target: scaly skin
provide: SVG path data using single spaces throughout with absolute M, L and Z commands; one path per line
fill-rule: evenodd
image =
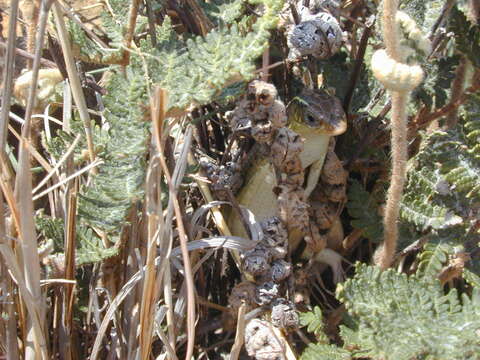
M 288 107 L 289 127 L 304 139 L 304 149 L 300 156 L 303 168 L 311 167 L 307 181 L 306 198 L 316 185 L 318 181 L 331 137 L 343 133 L 346 129 L 346 123 L 345 114 L 338 99 L 323 92 L 314 92 L 306 89 L 302 94 L 291 102 Z M 248 171 L 245 183 L 237 198 L 238 202 L 252 211 L 255 215 L 257 221 L 261 221 L 277 213 L 277 197 L 273 192 L 276 182 L 274 167 L 265 157 L 253 164 Z M 244 228 L 237 216 L 230 216 L 228 222 L 233 235 L 246 236 Z M 299 241 L 290 239 L 290 247 L 291 251 L 297 247 Z

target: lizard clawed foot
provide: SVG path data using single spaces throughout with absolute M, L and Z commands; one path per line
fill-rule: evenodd
M 320 252 L 313 257 L 313 261 L 317 261 L 326 264 L 331 267 L 333 274 L 333 280 L 335 284 L 339 283 L 344 281 L 345 277 L 344 271 L 342 267 L 342 261 L 344 260 L 342 256 L 333 250 L 328 248 L 326 248 Z

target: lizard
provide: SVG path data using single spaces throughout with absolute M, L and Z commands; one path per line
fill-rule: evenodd
M 306 89 L 291 101 L 287 107 L 288 127 L 303 139 L 303 150 L 299 155 L 302 167 L 308 174 L 304 189 L 306 200 L 317 186 L 332 137 L 342 134 L 346 129 L 346 116 L 339 100 L 335 97 L 322 90 L 315 90 Z M 259 222 L 277 213 L 277 196 L 274 191 L 277 184 L 275 169 L 271 161 L 265 157 L 251 165 L 246 175 L 245 183 L 236 198 L 239 204 L 247 208 L 254 213 Z M 307 247 L 303 253 L 302 257 L 315 259 L 328 264 L 333 268 L 336 280 L 340 280 L 340 266 L 341 256 L 329 248 L 315 254 Z M 227 221 L 233 235 L 245 236 L 244 226 L 239 219 L 231 214 Z M 332 223 L 331 233 L 336 235 L 336 241 L 343 241 L 343 231 L 341 223 L 338 219 Z M 302 236 L 298 234 L 289 234 L 289 247 L 291 252 L 299 246 Z

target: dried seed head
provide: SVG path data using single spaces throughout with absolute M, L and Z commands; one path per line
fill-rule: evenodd
M 284 349 L 281 342 L 274 332 L 273 333 L 272 325 L 265 321 L 257 319 L 252 319 L 247 325 L 245 331 L 245 347 L 248 355 L 258 360 L 285 360 Z
M 269 120 L 275 128 L 281 128 L 286 126 L 288 118 L 287 120 L 286 110 L 285 106 L 283 102 L 279 100 L 275 100 L 269 110 L 268 114 L 268 118 Z
M 251 134 L 252 136 L 257 142 L 262 143 L 266 143 L 270 144 L 272 141 L 274 137 L 274 133 L 275 131 L 273 127 L 271 122 L 267 120 L 262 120 L 264 121 L 257 121 L 252 124 Z
M 269 274 L 271 278 L 274 282 L 278 283 L 284 280 L 289 276 L 290 276 L 292 269 L 292 264 L 282 259 L 280 259 L 273 262 L 270 269 Z
M 262 305 L 266 305 L 271 303 L 274 299 L 278 297 L 279 293 L 279 285 L 271 281 L 268 281 L 257 286 L 255 299 L 256 303 L 262 306 Z
M 291 51 L 289 55 L 289 60 L 295 60 L 299 57 L 306 55 L 311 55 L 317 58 L 322 59 L 329 58 L 339 50 L 342 42 L 342 31 L 338 22 L 333 16 L 325 12 L 320 13 L 302 18 L 302 22 L 292 27 L 287 35 L 288 45 Z
M 287 241 L 288 237 L 287 230 L 282 222 L 279 217 L 273 216 L 263 220 L 260 224 L 264 234 L 269 239 L 274 241 L 274 244 L 270 246 L 275 246 L 280 245 Z
M 253 275 L 251 276 L 257 277 L 267 273 L 269 271 L 270 267 L 269 263 L 271 258 L 270 250 L 260 245 L 251 250 L 246 252 L 242 254 L 242 270 L 247 273 Z
M 310 203 L 310 215 L 311 219 L 315 222 L 319 229 L 320 230 L 328 230 L 332 225 L 336 217 L 336 209 L 327 202 L 321 202 L 315 201 Z
M 344 170 L 342 162 L 340 160 L 333 150 L 332 150 L 327 153 L 322 170 L 321 181 L 327 184 L 345 184 L 348 176 L 347 172 Z
M 228 299 L 228 303 L 235 313 L 237 312 L 240 306 L 244 303 L 247 305 L 247 312 L 252 309 L 256 307 L 255 299 L 256 285 L 252 282 L 247 281 L 243 281 L 235 286 L 232 291 Z
M 234 110 L 230 111 L 225 114 L 226 119 L 229 123 L 231 129 L 235 132 L 240 133 L 245 132 L 249 133 L 251 126 L 251 113 L 247 110 L 249 105 L 248 101 L 244 99 L 239 102 Z
M 241 166 L 236 162 L 228 162 L 224 165 L 219 166 L 212 160 L 206 157 L 204 157 L 199 160 L 200 165 L 205 172 L 207 177 L 212 182 L 212 188 L 215 192 L 220 200 L 226 200 L 229 198 L 225 192 L 226 188 L 230 190 L 235 194 L 240 189 L 243 184 L 243 175 Z
M 284 165 L 283 172 L 278 175 L 280 175 L 278 181 L 279 185 L 284 185 L 290 188 L 295 188 L 303 186 L 304 182 L 304 172 L 301 166 L 300 158 L 298 157 L 282 164 Z
M 271 317 L 272 324 L 286 331 L 291 331 L 297 329 L 299 325 L 299 317 L 294 304 L 291 302 L 283 298 L 278 298 L 280 299 L 275 299 L 272 306 Z
M 249 100 L 253 94 L 255 102 L 259 105 L 262 105 L 266 107 L 272 106 L 274 102 L 277 97 L 278 93 L 274 85 L 263 81 L 255 80 L 249 83 L 248 92 Z
M 269 248 L 272 259 L 281 259 L 285 257 L 287 253 L 288 237 L 287 231 L 285 227 L 279 218 L 274 216 L 266 219 L 261 222 L 261 225 L 264 235 L 262 242 L 265 246 Z
M 344 202 L 346 199 L 346 185 L 344 182 L 343 184 L 339 184 L 331 185 L 325 184 L 324 187 L 324 192 L 329 201 L 338 203 L 339 202 Z
M 279 214 L 281 219 L 286 225 L 289 233 L 296 228 L 302 232 L 300 233 L 306 233 L 306 229 L 308 228 L 309 221 L 308 210 L 309 206 L 305 201 L 303 188 L 290 189 L 284 186 L 279 186 L 278 203 Z
M 275 166 L 281 171 L 285 168 L 285 163 L 290 162 L 295 166 L 301 165 L 296 158 L 303 150 L 303 139 L 297 133 L 290 129 L 285 127 L 277 130 L 276 135 L 272 144 L 271 151 L 272 161 Z M 296 167 L 294 171 L 299 171 Z
M 327 235 L 320 232 L 317 226 L 311 221 L 307 229 L 307 234 L 305 237 L 305 241 L 309 249 L 314 253 L 320 252 L 326 248 L 327 244 Z
M 298 13 L 302 19 L 320 12 L 327 12 L 334 16 L 334 17 L 338 18 L 340 10 L 340 5 L 339 1 L 333 0 L 310 0 L 308 7 L 305 6 L 303 0 L 300 0 L 297 4 Z

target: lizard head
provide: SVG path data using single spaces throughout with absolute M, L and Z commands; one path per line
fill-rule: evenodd
M 288 105 L 288 117 L 292 130 L 309 128 L 312 131 L 333 136 L 339 135 L 345 132 L 347 126 L 346 119 L 346 115 L 338 98 L 330 95 L 326 92 L 322 90 L 318 90 L 304 89 L 301 94 L 293 99 Z

